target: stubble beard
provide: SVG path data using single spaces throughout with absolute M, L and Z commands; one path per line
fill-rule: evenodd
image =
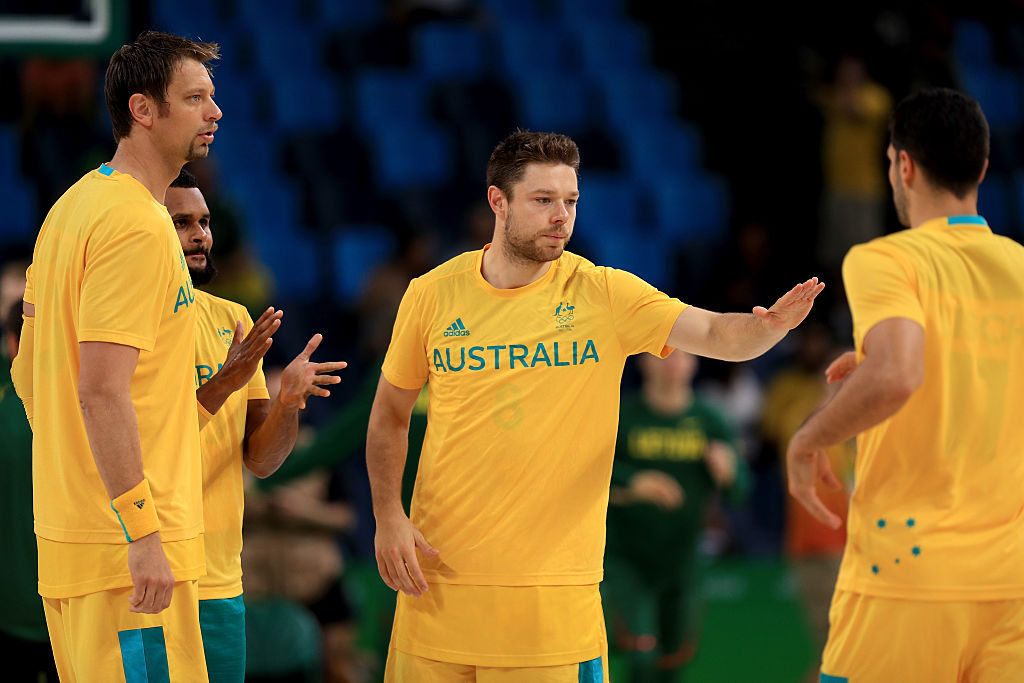
M 893 202 L 899 222 L 905 227 L 910 227 L 909 214 L 907 206 L 907 199 L 901 182 L 897 181 L 893 188 Z
M 206 258 L 205 267 L 197 269 L 189 266 L 189 273 L 194 287 L 201 287 L 211 282 L 216 276 L 218 271 L 210 254 L 206 252 L 202 252 Z
M 194 139 L 190 144 L 186 154 L 186 163 L 207 158 L 209 151 L 209 145 L 206 143 L 197 143 Z
M 513 215 L 510 211 L 504 224 L 504 238 L 503 251 L 506 257 L 514 262 L 526 264 L 544 263 L 558 259 L 563 252 L 565 247 L 568 243 L 568 237 L 560 247 L 545 249 L 537 245 L 535 241 L 523 235 L 518 227 Z

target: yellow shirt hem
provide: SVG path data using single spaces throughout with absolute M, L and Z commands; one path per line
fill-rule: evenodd
M 404 653 L 437 661 L 468 665 L 517 668 L 567 665 L 592 660 L 603 655 L 601 644 L 583 649 L 559 653 L 537 654 L 499 655 L 476 654 L 418 645 L 396 636 L 395 648 Z
M 202 578 L 199 580 L 199 600 L 231 599 L 242 595 L 243 591 L 242 583 L 240 580 L 227 586 L 204 586 Z
M 859 594 L 876 597 L 925 601 L 961 601 L 974 602 L 1024 599 L 1024 585 L 990 586 L 967 587 L 961 586 L 922 586 L 908 587 L 879 585 L 869 580 L 844 579 L 837 582 L 836 589 Z
M 461 572 L 456 575 L 440 573 L 424 570 L 423 574 L 429 583 L 440 583 L 456 585 L 495 586 L 519 587 L 526 586 L 573 586 L 597 584 L 603 580 L 603 569 L 595 571 L 561 574 L 513 575 L 466 573 Z

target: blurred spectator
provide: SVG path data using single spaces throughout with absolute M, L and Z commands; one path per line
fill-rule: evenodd
M 762 421 L 762 434 L 767 446 L 775 452 L 782 463 L 789 440 L 808 416 L 817 409 L 831 393 L 823 372 L 829 361 L 838 353 L 827 328 L 814 321 L 806 321 L 796 332 L 798 342 L 795 355 L 791 362 L 773 377 L 767 386 Z M 817 521 L 792 496 L 786 495 L 785 550 L 797 579 L 807 621 L 818 653 L 823 650 L 828 633 L 828 611 L 846 540 L 845 525 L 834 530 Z M 855 449 L 852 441 L 830 448 L 828 453 L 833 471 L 848 489 L 837 491 L 819 483 L 818 494 L 823 503 L 845 520 L 852 483 Z M 808 681 L 816 680 L 818 661 L 808 676 Z
M 22 301 L 26 285 L 26 272 L 28 265 L 27 261 L 16 260 L 6 263 L 0 270 L 0 311 L 7 312 L 14 303 Z M 20 321 L 18 325 L 20 331 Z
M 330 473 L 318 468 L 265 494 L 252 485 L 248 486 L 242 557 L 246 594 L 257 600 L 262 597 L 282 597 L 307 608 L 319 623 L 322 635 L 323 679 L 324 683 L 368 683 L 371 679 L 371 662 L 356 646 L 357 620 L 349 600 L 342 587 L 341 578 L 344 563 L 336 534 L 352 529 L 356 517 L 351 506 L 333 499 L 329 493 Z M 277 368 L 267 370 L 267 384 L 273 399 L 280 372 Z
M 643 379 L 641 393 L 622 399 L 609 506 L 604 582 L 600 586 L 608 615 L 609 645 L 629 655 L 632 682 L 676 681 L 679 671 L 695 656 L 699 627 L 696 611 L 698 544 L 709 506 L 717 489 L 728 489 L 735 499 L 743 496 L 748 482 L 745 464 L 737 451 L 736 434 L 720 413 L 693 393 L 691 382 L 697 367 L 697 357 L 678 350 L 663 360 L 646 353 L 637 359 Z
M 42 603 L 37 591 L 36 545 L 33 526 L 31 473 L 32 453 L 32 434 L 21 402 L 15 393 L 10 378 L 10 364 L 17 352 L 22 323 L 21 297 L 24 290 L 24 263 L 5 267 L 4 272 L 20 270 L 22 275 L 20 291 L 5 277 L 0 290 L 0 297 L 6 301 L 17 296 L 2 309 L 6 314 L 3 324 L 3 346 L 0 352 L 0 441 L 4 445 L 0 452 L 0 519 L 4 532 L 0 537 L 0 557 L 4 558 L 3 579 L 0 583 L 0 650 L 11 653 L 5 666 L 5 680 L 30 681 L 34 683 L 57 683 L 58 679 L 45 622 Z
M 819 103 L 824 121 L 822 149 L 824 180 L 823 208 L 818 241 L 819 261 L 828 268 L 837 270 L 846 252 L 852 245 L 868 241 L 885 233 L 888 187 L 885 174 L 884 150 L 886 145 L 887 118 L 892 105 L 892 97 L 884 87 L 869 78 L 863 61 L 858 55 L 846 54 L 836 63 L 834 83 L 823 88 L 819 96 Z

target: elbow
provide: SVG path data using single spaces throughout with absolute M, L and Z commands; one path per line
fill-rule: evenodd
M 100 405 L 111 405 L 130 395 L 126 387 L 124 390 L 103 383 L 81 382 L 78 388 L 78 396 L 80 408 L 83 412 Z
M 278 467 L 265 462 L 256 461 L 246 456 L 243 461 L 247 469 L 255 476 L 260 479 L 265 479 L 277 471 Z
M 906 403 L 923 383 L 923 371 L 919 371 L 915 368 L 900 368 L 886 374 L 886 380 L 879 384 L 883 401 L 897 408 Z

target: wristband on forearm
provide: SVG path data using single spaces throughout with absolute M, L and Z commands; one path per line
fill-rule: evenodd
M 160 530 L 160 523 L 148 481 L 144 478 L 139 484 L 111 501 L 110 505 L 122 527 L 128 543 Z

